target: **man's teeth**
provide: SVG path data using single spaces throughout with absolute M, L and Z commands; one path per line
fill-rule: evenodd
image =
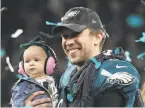
M 68 51 L 70 52 L 68 53 L 73 53 L 79 50 L 77 49 L 73 49 Z

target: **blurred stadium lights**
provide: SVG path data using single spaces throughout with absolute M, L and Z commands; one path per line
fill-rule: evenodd
M 15 33 L 11 35 L 11 38 L 16 38 L 22 34 L 23 32 L 23 30 L 22 29 L 18 29 Z
M 126 19 L 126 21 L 129 27 L 134 28 L 138 28 L 143 27 L 144 23 L 145 23 L 144 19 L 141 15 L 137 14 L 130 14 Z

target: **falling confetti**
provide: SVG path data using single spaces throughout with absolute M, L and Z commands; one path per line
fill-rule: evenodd
M 46 25 L 57 25 L 55 26 L 62 24 L 59 22 L 60 23 L 55 23 L 47 21 L 46 20 Z
M 130 52 L 129 51 L 125 51 L 126 59 L 127 61 L 131 62 L 132 61 L 130 56 Z
M 11 35 L 11 38 L 16 38 L 22 34 L 23 32 L 23 30 L 22 29 L 18 29 L 15 33 Z
M 0 57 L 4 57 L 6 53 L 4 49 L 2 48 L 1 47 L 0 53 Z
M 2 7 L 1 10 L 2 11 L 0 12 L 5 11 L 9 9 L 6 7 Z
M 11 72 L 14 72 L 14 68 L 12 66 L 10 62 L 10 58 L 8 57 L 6 57 L 6 63 L 7 63 L 9 68 Z
M 135 40 L 135 42 L 144 42 L 145 44 L 145 31 L 144 33 L 143 31 L 142 36 L 139 40 Z
M 145 52 L 142 53 L 137 56 L 138 60 L 139 59 L 143 60 L 143 56 L 145 56 Z

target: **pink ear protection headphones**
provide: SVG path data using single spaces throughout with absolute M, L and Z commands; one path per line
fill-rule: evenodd
M 47 47 L 48 52 L 47 50 L 46 52 L 48 57 L 47 58 L 45 62 L 44 69 L 45 74 L 50 75 L 53 73 L 56 67 L 57 60 L 56 55 L 52 48 L 47 45 L 44 46 Z M 25 73 L 23 64 L 23 60 L 20 60 L 19 65 L 18 73 L 24 76 L 26 73 Z M 23 54 L 22 52 L 21 58 L 23 58 Z

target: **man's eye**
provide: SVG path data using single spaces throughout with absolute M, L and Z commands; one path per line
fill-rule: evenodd
M 76 32 L 72 32 L 65 34 L 61 34 L 62 37 L 66 39 L 69 38 L 71 38 L 69 39 L 77 37 L 82 33 Z

